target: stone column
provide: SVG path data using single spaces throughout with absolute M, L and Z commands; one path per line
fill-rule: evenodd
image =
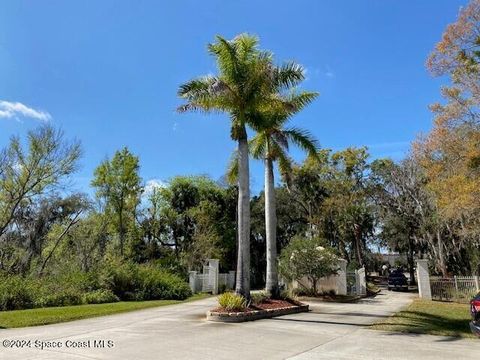
M 347 276 L 346 278 L 347 273 L 346 269 L 347 265 L 347 260 L 341 259 L 339 259 L 339 263 L 338 264 L 339 268 L 338 273 L 336 278 L 337 290 L 337 294 L 340 295 L 347 295 Z
M 209 262 L 210 272 L 209 277 L 210 275 L 210 284 L 212 284 L 212 294 L 216 295 L 217 293 L 218 295 L 218 284 L 219 264 L 219 260 L 217 259 L 209 259 L 208 262 Z
M 425 299 L 430 300 L 432 299 L 431 292 L 429 272 L 428 265 L 428 260 L 424 259 L 417 259 L 417 278 L 419 297 Z
M 366 287 L 366 275 L 365 268 L 363 267 L 355 271 L 356 289 L 356 294 L 360 296 L 363 296 L 367 294 Z
M 196 277 L 197 271 L 190 271 L 189 274 L 189 285 L 193 293 L 195 293 L 197 292 L 196 287 Z

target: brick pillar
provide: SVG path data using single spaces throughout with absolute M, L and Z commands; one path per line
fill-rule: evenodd
M 429 272 L 428 265 L 428 260 L 424 259 L 417 259 L 417 278 L 419 297 L 428 300 L 432 300 L 431 292 Z

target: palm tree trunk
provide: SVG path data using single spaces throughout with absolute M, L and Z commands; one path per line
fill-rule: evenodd
M 265 211 L 266 233 L 266 259 L 267 263 L 266 276 L 266 293 L 274 297 L 278 296 L 278 286 L 277 263 L 276 229 L 277 224 L 276 209 L 276 204 L 274 184 L 273 161 L 269 158 L 265 158 Z
M 244 129 L 245 134 L 238 139 L 238 184 L 239 188 L 238 199 L 238 249 L 237 264 L 236 293 L 244 296 L 245 298 L 250 299 L 250 200 L 249 177 L 249 158 L 248 143 L 246 135 L 246 130 Z

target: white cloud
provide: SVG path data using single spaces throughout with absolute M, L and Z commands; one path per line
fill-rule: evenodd
M 152 194 L 155 189 L 161 188 L 165 188 L 167 185 L 167 183 L 159 179 L 151 179 L 146 182 L 144 190 L 144 195 L 148 195 Z
M 402 149 L 410 147 L 411 141 L 394 141 L 392 142 L 377 143 L 365 145 L 370 149 L 393 149 L 391 148 L 398 149 Z
M 409 141 L 394 141 L 390 142 L 378 143 L 370 144 L 366 145 L 372 155 L 376 158 L 391 158 L 394 160 L 399 160 L 405 157 L 408 152 L 410 148 L 411 142 Z
M 308 81 L 312 79 L 320 78 L 320 77 L 324 76 L 328 78 L 334 78 L 335 74 L 333 70 L 331 69 L 329 65 L 325 65 L 321 67 L 314 67 L 314 66 L 307 68 L 304 69 L 305 79 Z
M 326 70 L 324 74 L 325 76 L 329 78 L 333 78 L 335 77 L 335 73 L 333 71 L 330 67 L 331 66 L 326 65 Z
M 41 110 L 37 110 L 29 107 L 19 102 L 12 102 L 0 100 L 0 118 L 13 119 L 18 119 L 22 117 L 27 118 L 31 118 L 37 120 L 46 122 L 52 119 L 51 115 L 47 112 Z

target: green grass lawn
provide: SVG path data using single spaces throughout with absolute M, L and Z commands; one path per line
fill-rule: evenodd
M 406 310 L 401 311 L 386 319 L 371 326 L 371 328 L 379 330 L 437 335 L 472 338 L 474 337 L 469 328 L 469 323 L 471 319 L 469 309 L 469 305 L 465 304 L 451 303 L 435 301 L 415 300 Z
M 177 304 L 190 301 L 197 300 L 211 296 L 208 294 L 197 294 L 183 301 L 173 300 L 163 300 L 143 301 L 121 302 L 101 304 L 93 304 L 61 307 L 41 308 L 23 310 L 7 311 L 0 311 L 0 329 L 44 325 L 100 316 L 113 314 L 137 310 L 161 306 Z

